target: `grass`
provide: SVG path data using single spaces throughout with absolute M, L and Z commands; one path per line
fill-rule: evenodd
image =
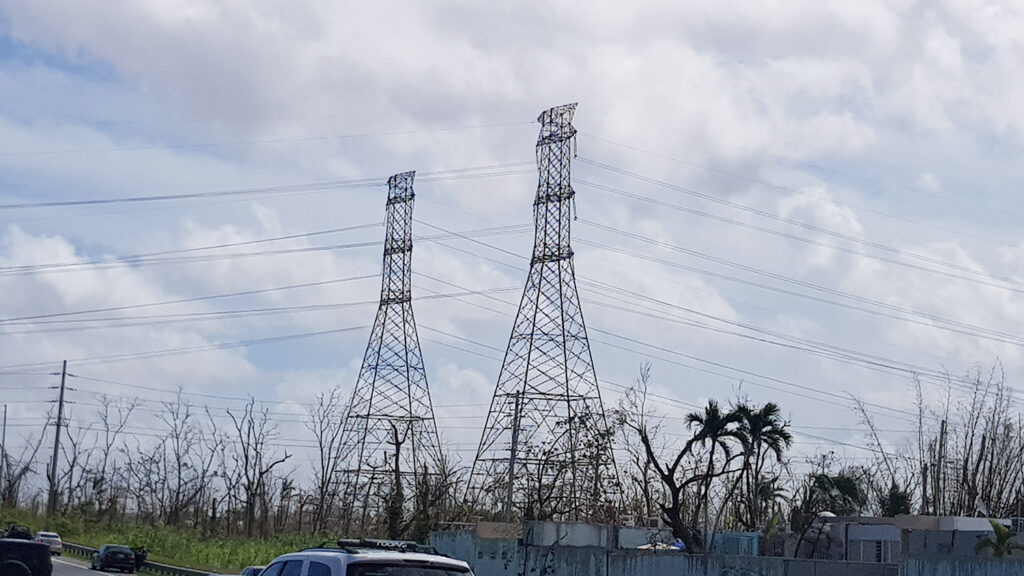
M 155 527 L 132 525 L 108 525 L 87 520 L 83 517 L 55 517 L 52 527 L 65 541 L 96 548 L 105 544 L 119 544 L 135 547 L 144 545 L 148 552 L 148 560 L 205 571 L 237 574 L 243 567 L 251 565 L 264 565 L 278 555 L 318 544 L 322 541 L 309 537 L 285 536 L 269 539 L 249 539 L 242 537 L 228 537 L 204 538 L 199 534 L 192 531 L 165 527 Z M 5 526 L 11 522 L 28 525 L 34 531 L 41 530 L 44 525 L 44 517 L 22 510 L 4 510 L 3 521 Z

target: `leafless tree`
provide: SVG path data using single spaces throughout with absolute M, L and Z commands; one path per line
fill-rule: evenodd
M 183 397 L 183 392 L 180 388 L 174 400 L 162 403 L 162 410 L 159 417 L 165 428 L 163 437 L 160 441 L 163 449 L 161 482 L 163 521 L 170 526 L 181 526 L 185 515 L 197 502 L 203 493 L 214 462 L 214 452 L 204 449 L 205 437 L 201 422 L 197 416 L 195 407 Z
M 257 514 L 261 512 L 260 505 L 264 500 L 272 471 L 292 456 L 286 452 L 280 455 L 273 448 L 271 444 L 277 436 L 277 427 L 271 420 L 269 411 L 265 406 L 257 410 L 255 399 L 251 397 L 241 411 L 226 410 L 237 436 L 232 455 L 237 469 L 242 479 L 242 488 L 244 495 L 245 523 L 246 537 L 255 537 L 257 526 Z M 265 536 L 266 522 L 260 522 L 260 532 Z M 261 518 L 266 518 L 266 514 L 261 514 Z
M 138 399 L 120 397 L 114 398 L 102 393 L 98 398 L 99 406 L 96 411 L 96 419 L 98 423 L 97 440 L 98 462 L 92 478 L 92 487 L 98 513 L 101 519 L 112 520 L 118 499 L 117 485 L 114 481 L 115 474 L 112 469 L 115 447 L 129 421 L 131 415 L 139 404 Z
M 37 463 L 36 459 L 45 436 L 45 425 L 37 436 L 30 435 L 23 438 L 22 448 L 17 456 L 6 450 L 3 455 L 4 460 L 3 475 L 0 484 L 0 496 L 6 508 L 16 507 L 19 503 L 19 499 L 24 480 L 33 470 Z
M 982 515 L 1001 517 L 1024 515 L 1024 424 L 1019 413 L 1014 413 L 1011 387 L 1007 384 L 1001 364 L 997 360 L 989 369 L 975 368 L 960 378 L 946 377 L 945 403 L 937 407 L 926 405 L 920 379 L 916 380 L 919 402 L 917 441 L 918 460 L 911 472 L 921 480 L 921 509 L 939 515 Z
M 316 438 L 317 452 L 312 462 L 315 500 L 313 511 L 312 529 L 313 533 L 321 533 L 327 529 L 327 521 L 334 514 L 338 487 L 341 462 L 340 455 L 344 408 L 342 393 L 336 388 L 318 394 L 313 405 L 308 410 L 309 420 L 305 425 Z
M 91 427 L 75 427 L 67 426 L 60 447 L 63 458 L 63 464 L 57 477 L 58 495 L 58 507 L 65 516 L 71 508 L 76 508 L 86 503 L 89 496 L 92 472 L 90 466 L 96 443 L 88 441 L 94 440 Z M 67 417 L 69 422 L 74 420 L 70 410 Z

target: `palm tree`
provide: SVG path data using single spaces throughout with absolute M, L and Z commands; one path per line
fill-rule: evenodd
M 782 419 L 779 405 L 769 402 L 757 409 L 742 403 L 737 406 L 735 410 L 741 418 L 739 430 L 746 441 L 743 465 L 744 490 L 745 521 L 749 529 L 757 529 L 762 522 L 765 486 L 771 484 L 771 479 L 765 477 L 764 472 L 769 455 L 774 455 L 776 462 L 781 461 L 785 450 L 791 446 L 793 438 L 788 429 L 789 424 Z
M 705 532 L 707 532 L 707 518 L 711 484 L 715 476 L 715 455 L 720 449 L 727 461 L 732 458 L 732 448 L 727 439 L 738 441 L 745 447 L 748 443 L 738 426 L 742 419 L 741 415 L 735 411 L 723 412 L 717 401 L 712 398 L 702 412 L 693 412 L 686 415 L 685 420 L 688 427 L 697 426 L 694 436 L 688 440 L 684 450 L 689 451 L 696 443 L 709 448 L 708 459 L 698 500 L 698 506 L 694 514 L 694 521 L 698 520 L 703 511 L 705 523 Z
M 993 519 L 988 519 L 994 531 L 994 535 L 981 538 L 977 543 L 975 549 L 976 554 L 980 554 L 985 549 L 990 548 L 993 556 L 999 558 L 1012 555 L 1012 550 L 1024 550 L 1024 545 L 1013 540 L 1016 534 L 1012 531 Z
M 859 514 L 867 503 L 868 499 L 862 480 L 857 477 L 854 471 L 843 470 L 833 475 L 825 473 L 813 474 L 812 479 L 812 492 L 818 505 L 818 511 L 828 511 L 839 516 L 850 516 Z

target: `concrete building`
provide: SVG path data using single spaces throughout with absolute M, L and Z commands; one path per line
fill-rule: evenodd
M 902 515 L 894 518 L 860 517 L 830 519 L 825 528 L 828 550 L 816 557 L 859 562 L 899 562 L 905 558 L 928 559 L 972 559 L 976 557 L 975 547 L 979 539 L 994 534 L 987 518 Z

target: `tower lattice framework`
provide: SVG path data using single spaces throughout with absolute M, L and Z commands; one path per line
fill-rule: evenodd
M 535 239 L 530 270 L 471 473 L 468 497 L 471 505 L 496 512 L 502 510 L 507 518 L 576 520 L 606 516 L 617 501 L 618 486 L 611 443 L 575 281 L 570 232 L 573 191 L 570 180 L 570 166 L 576 132 L 571 123 L 576 104 L 551 108 L 539 116 L 541 127 L 536 147 L 539 181 L 534 205 Z
M 364 534 L 384 525 L 388 509 L 399 497 L 406 512 L 417 493 L 418 484 L 441 468 L 441 450 L 411 303 L 412 215 L 414 203 L 413 183 L 415 172 L 405 172 L 390 177 L 386 213 L 386 230 L 380 303 L 359 374 L 344 421 L 342 439 L 340 491 L 344 531 Z

